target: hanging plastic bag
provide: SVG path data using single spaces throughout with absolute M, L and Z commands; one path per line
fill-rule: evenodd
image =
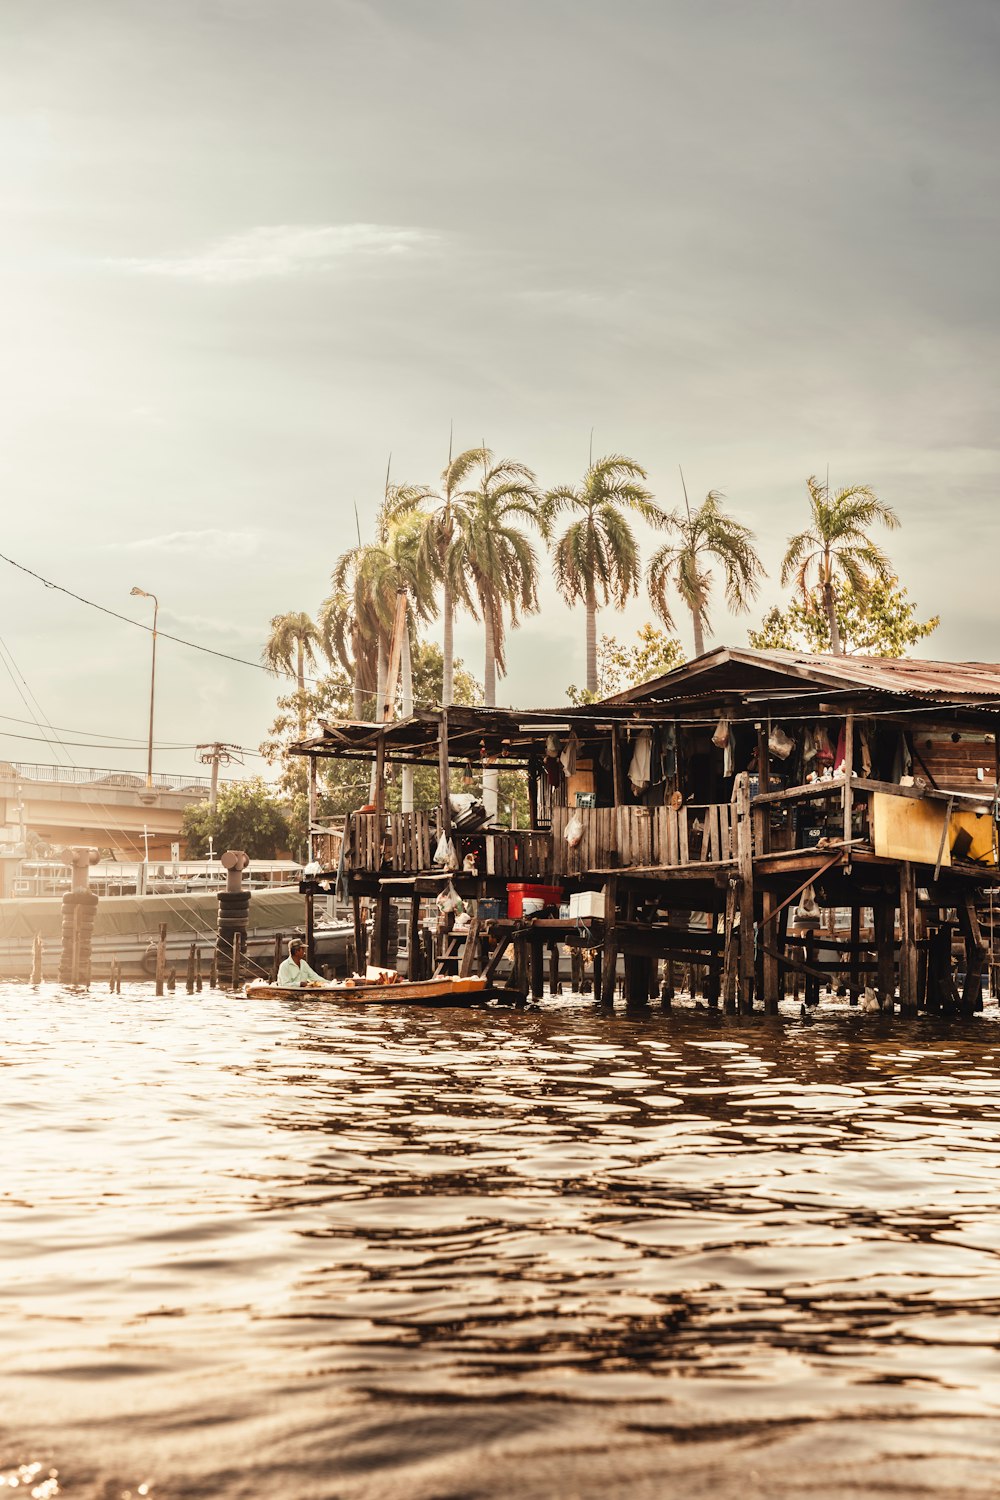
M 570 849 L 578 847 L 584 836 L 584 825 L 579 813 L 574 813 L 567 824 L 564 833 L 564 837 Z
M 446 869 L 457 869 L 457 857 L 453 841 L 442 831 L 435 850 L 434 863 Z
M 779 725 L 775 725 L 772 729 L 768 739 L 768 749 L 770 753 L 783 760 L 787 759 L 794 748 L 794 741 Z
M 453 912 L 457 914 L 464 910 L 463 903 L 450 879 L 436 898 L 436 903 L 441 913 Z
M 723 718 L 719 722 L 712 736 L 712 743 L 719 748 L 724 748 L 729 744 L 730 736 L 730 727 L 728 719 Z

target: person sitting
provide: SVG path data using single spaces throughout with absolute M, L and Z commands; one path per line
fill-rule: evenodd
M 326 984 L 321 976 L 312 969 L 305 957 L 305 943 L 300 939 L 292 939 L 289 945 L 289 955 L 279 967 L 276 983 L 281 988 L 300 988 L 309 983 L 315 982 Z

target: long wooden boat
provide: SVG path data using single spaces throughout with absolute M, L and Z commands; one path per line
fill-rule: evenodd
M 460 1005 L 482 997 L 487 988 L 487 979 L 478 976 L 466 977 L 444 976 L 421 981 L 401 980 L 386 984 L 368 980 L 358 980 L 353 983 L 333 982 L 323 986 L 306 986 L 298 988 L 288 988 L 264 982 L 250 983 L 245 992 L 248 998 L 324 999 L 353 1004 L 383 1004 Z

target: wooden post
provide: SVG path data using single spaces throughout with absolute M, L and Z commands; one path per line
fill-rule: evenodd
M 789 922 L 791 914 L 791 906 L 787 904 L 780 909 L 777 921 L 776 945 L 779 953 L 782 957 L 786 956 Z M 778 985 L 779 1000 L 785 998 L 787 991 L 787 983 L 788 969 L 779 964 Z
M 752 825 L 748 774 L 744 772 L 737 775 L 734 782 L 733 800 L 736 817 L 736 840 L 737 864 L 740 880 L 740 942 L 738 992 L 739 1009 L 744 1012 L 752 1011 L 755 958 L 754 945 L 754 907 Z
M 961 998 L 963 1012 L 969 1013 L 982 1010 L 982 974 L 987 952 L 983 939 L 972 895 L 964 895 L 957 904 L 959 927 L 964 940 L 966 963 L 966 975 Z
M 192 942 L 189 949 L 186 974 L 186 992 L 190 994 L 194 993 L 195 981 L 195 960 L 196 944 Z
M 532 929 L 530 936 L 530 988 L 532 999 L 539 1000 L 544 996 L 544 969 L 543 956 L 544 942 L 542 936 Z
M 765 723 L 761 722 L 757 726 L 757 754 L 758 790 L 761 795 L 769 791 L 769 763 L 768 728 Z
M 408 934 L 408 978 L 412 981 L 418 980 L 421 976 L 422 968 L 420 917 L 421 899 L 414 888 L 410 904 Z
M 374 785 L 374 799 L 376 818 L 376 841 L 380 843 L 382 836 L 382 821 L 385 811 L 385 735 L 383 730 L 377 734 L 376 743 Z
M 877 987 L 882 1010 L 891 1012 L 894 1006 L 895 994 L 895 956 L 894 952 L 895 904 L 893 897 L 885 894 L 875 898 L 873 911 L 877 966 Z
M 574 992 L 578 994 L 582 992 L 583 972 L 583 957 L 578 947 L 574 946 L 570 951 L 571 985 Z
M 725 1011 L 732 1012 L 736 1010 L 736 985 L 738 961 L 738 948 L 735 930 L 735 920 L 739 899 L 739 881 L 731 878 L 727 888 L 723 930 L 723 951 L 722 1000 Z M 668 966 L 672 970 L 673 964 Z
M 534 756 L 530 758 L 527 770 L 527 785 L 529 809 L 529 825 L 532 830 L 538 829 L 538 782 L 539 768 L 537 758 Z
M 602 1006 L 613 1007 L 615 992 L 618 950 L 617 935 L 617 903 L 618 899 L 617 880 L 612 876 L 606 883 L 605 908 L 605 939 L 601 965 L 602 969 L 600 995 Z
M 377 898 L 374 924 L 372 950 L 374 964 L 381 968 L 387 968 L 389 964 L 389 943 L 390 897 L 384 888 L 380 887 Z
M 911 862 L 905 860 L 900 866 L 900 894 L 899 898 L 900 928 L 899 985 L 900 1009 L 902 1015 L 916 1015 L 917 1008 L 916 894 L 914 870 Z
M 318 820 L 317 807 L 318 800 L 317 791 L 318 759 L 312 754 L 309 758 L 308 800 L 308 827 L 307 846 L 308 862 L 312 863 L 314 855 L 313 831 Z
M 612 757 L 613 787 L 613 804 L 616 808 L 622 800 L 622 758 L 618 726 L 614 725 L 611 731 Z
M 209 986 L 212 991 L 218 988 L 218 956 L 217 945 L 213 943 L 211 950 L 212 955 L 211 960 L 209 976 Z
M 466 978 L 478 973 L 479 941 L 481 925 L 478 918 L 473 918 L 467 932 L 458 972 L 460 977 Z
M 43 941 L 40 933 L 35 933 L 33 941 L 31 981 L 32 986 L 42 983 L 43 963 Z
M 176 968 L 172 967 L 167 971 L 166 981 L 166 985 L 168 992 L 175 992 L 176 988 Z
M 562 992 L 559 973 L 560 966 L 559 953 L 559 944 L 553 940 L 549 947 L 549 963 L 548 986 L 550 996 L 554 997 Z
M 767 1014 L 777 1014 L 779 1009 L 779 966 L 778 949 L 774 946 L 778 939 L 776 931 L 765 946 L 762 958 L 762 982 L 764 1009 Z M 763 931 L 766 933 L 777 906 L 777 897 L 771 889 L 764 889 L 762 893 L 762 911 Z
M 852 784 L 853 762 L 854 718 L 853 708 L 847 710 L 845 725 L 845 757 L 843 765 L 844 780 L 843 795 L 843 837 L 845 844 L 849 844 L 852 838 L 853 788 Z
M 361 897 L 357 894 L 353 894 L 352 901 L 354 932 L 355 960 L 357 973 L 363 973 L 365 965 L 366 950 L 365 939 L 365 928 L 361 910 Z
M 849 1004 L 857 1007 L 861 988 L 860 978 L 861 906 L 856 903 L 851 906 L 850 925 L 850 940 L 851 946 L 849 962 Z
M 162 996 L 164 992 L 165 972 L 165 964 L 166 924 L 160 924 L 156 955 L 155 986 L 155 992 L 157 996 Z
M 281 932 L 275 935 L 272 958 L 272 970 L 271 974 L 272 982 L 276 983 L 278 971 L 282 960 L 282 956 L 284 936 Z
M 450 800 L 448 708 L 442 708 L 440 714 L 438 744 L 439 768 L 439 795 L 441 807 L 441 828 L 446 838 L 451 838 L 452 830 Z
M 240 988 L 240 977 L 243 933 L 237 931 L 233 933 L 232 954 L 231 989 L 235 992 Z
M 308 962 L 315 968 L 314 893 L 310 890 L 305 893 L 305 938 Z

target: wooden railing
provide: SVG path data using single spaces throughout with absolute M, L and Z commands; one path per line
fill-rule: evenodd
M 438 815 L 435 809 L 415 812 L 380 815 L 372 813 L 356 813 L 351 816 L 346 861 L 348 869 L 357 872 L 409 875 L 432 870 L 437 839 Z M 514 881 L 547 881 L 551 875 L 551 835 L 547 832 L 497 830 L 453 835 L 460 856 L 466 850 L 475 851 L 479 873 Z
M 621 806 L 617 808 L 557 809 L 553 811 L 552 843 L 554 876 L 584 875 L 587 871 L 614 868 L 669 868 L 700 862 L 728 862 L 734 859 L 735 817 L 730 803 L 678 808 Z M 572 849 L 564 837 L 568 823 L 578 816 L 583 826 L 583 837 Z

